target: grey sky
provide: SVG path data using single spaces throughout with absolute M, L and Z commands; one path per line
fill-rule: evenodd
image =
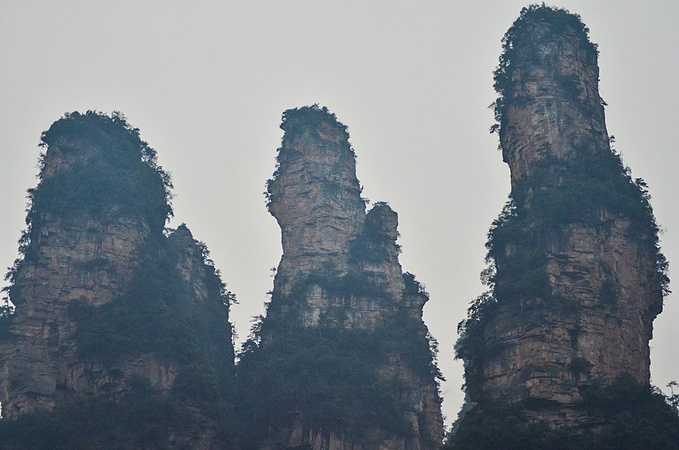
M 469 301 L 483 291 L 478 275 L 483 268 L 485 233 L 507 198 L 510 175 L 497 150 L 497 140 L 487 132 L 494 119 L 487 106 L 495 99 L 491 76 L 501 50 L 500 39 L 527 3 L 511 0 L 476 1 L 200 1 L 34 1 L 0 0 L 0 207 L 0 265 L 11 266 L 25 215 L 25 191 L 36 184 L 39 134 L 68 110 L 120 110 L 159 154 L 159 161 L 173 176 L 176 197 L 174 226 L 186 221 L 196 237 L 207 244 L 225 281 L 241 302 L 231 310 L 241 340 L 247 337 L 251 317 L 261 313 L 281 251 L 279 228 L 264 206 L 264 184 L 274 171 L 274 156 L 281 139 L 280 116 L 285 109 L 316 103 L 328 106 L 349 129 L 366 198 L 387 201 L 399 213 L 403 267 L 425 284 L 432 297 L 425 309 L 425 321 L 441 344 L 440 365 L 448 381 L 443 386 L 445 414 L 453 421 L 461 403 L 462 366 L 452 358 L 457 323 L 464 318 Z M 601 93 L 607 103 L 607 128 L 635 177 L 643 177 L 649 184 L 656 216 L 663 230 L 662 247 L 671 264 L 671 278 L 679 261 L 679 152 L 675 151 L 679 118 L 678 1 L 589 0 L 551 3 L 581 15 L 600 51 Z M 652 382 L 661 387 L 679 376 L 679 363 L 674 355 L 679 336 L 679 286 L 666 301 L 664 313 L 656 320 L 652 351 Z

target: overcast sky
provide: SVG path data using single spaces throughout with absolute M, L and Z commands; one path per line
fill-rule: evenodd
M 206 242 L 224 279 L 240 301 L 231 311 L 241 341 L 248 336 L 251 317 L 261 313 L 272 283 L 270 268 L 277 266 L 281 253 L 279 227 L 265 209 L 264 184 L 274 171 L 274 157 L 281 140 L 280 115 L 286 109 L 316 103 L 327 106 L 348 127 L 358 159 L 358 177 L 371 201 L 387 201 L 399 213 L 403 269 L 414 273 L 432 295 L 425 309 L 425 321 L 440 344 L 440 365 L 448 381 L 443 386 L 444 414 L 453 421 L 462 401 L 462 364 L 452 358 L 457 325 L 471 300 L 483 291 L 478 275 L 484 266 L 486 232 L 509 194 L 509 172 L 497 149 L 497 137 L 487 132 L 494 119 L 487 106 L 495 99 L 492 77 L 501 49 L 500 39 L 527 3 L 510 0 L 478 1 L 346 1 L 90 1 L 60 1 L 0 0 L 0 265 L 10 266 L 15 257 L 20 230 L 24 227 L 26 189 L 36 185 L 39 134 L 68 111 L 122 111 L 159 155 L 159 163 L 173 175 L 175 218 L 170 226 L 186 222 L 196 238 Z M 679 118 L 678 1 L 576 0 L 551 3 L 581 15 L 600 51 L 601 93 L 607 104 L 607 127 L 632 174 L 648 181 L 672 277 L 679 262 L 679 153 L 676 147 Z M 679 341 L 679 286 L 656 321 L 652 349 L 652 382 L 661 387 L 679 376 L 676 345 Z

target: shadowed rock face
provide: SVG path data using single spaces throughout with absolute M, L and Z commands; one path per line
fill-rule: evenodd
M 110 217 L 105 218 L 81 217 L 58 218 L 46 215 L 39 229 L 33 230 L 37 238 L 32 244 L 36 257 L 25 261 L 17 274 L 11 297 L 16 306 L 12 329 L 12 343 L 6 347 L 3 381 L 3 416 L 9 418 L 38 409 L 50 410 L 57 404 L 59 396 L 74 394 L 74 389 L 83 393 L 85 372 L 94 368 L 80 362 L 76 352 L 75 344 L 69 337 L 75 330 L 75 324 L 67 312 L 70 302 L 82 301 L 94 306 L 100 306 L 109 302 L 117 295 L 118 289 L 130 279 L 140 261 L 137 250 L 148 236 L 149 230 L 145 222 L 134 218 Z M 97 382 L 84 390 L 95 391 Z
M 657 229 L 643 187 L 632 181 L 610 146 L 605 124 L 603 104 L 598 91 L 597 52 L 579 18 L 563 11 L 542 7 L 521 16 L 505 36 L 505 50 L 496 77 L 496 88 L 500 94 L 496 107 L 503 158 L 511 169 L 512 203 L 491 230 L 488 249 L 495 271 L 491 278 L 495 300 L 486 308 L 485 318 L 466 321 L 460 347 L 472 341 L 487 354 L 465 353 L 466 377 L 472 400 L 482 403 L 501 400 L 510 404 L 521 402 L 543 405 L 527 411 L 532 420 L 543 420 L 556 427 L 587 422 L 587 411 L 577 408 L 584 389 L 593 384 L 609 384 L 626 372 L 641 384 L 649 384 L 649 341 L 652 336 L 652 322 L 662 307 L 665 262 L 657 247 Z
M 170 211 L 166 196 L 168 185 L 151 152 L 132 129 L 118 115 L 112 118 L 96 113 L 74 113 L 57 122 L 43 136 L 46 148 L 38 187 L 30 191 L 32 203 L 27 221 L 30 229 L 22 239 L 23 258 L 15 264 L 9 293 L 16 310 L 7 333 L 0 344 L 0 392 L 4 419 L 10 420 L 26 414 L 77 408 L 80 402 L 90 405 L 95 399 L 118 402 L 129 393 L 134 383 L 143 380 L 158 394 L 169 394 L 186 367 L 179 342 L 176 358 L 139 341 L 134 333 L 146 324 L 135 322 L 141 310 L 163 306 L 148 316 L 178 317 L 189 315 L 181 310 L 211 310 L 211 317 L 198 317 L 196 330 L 187 326 L 182 330 L 197 336 L 183 336 L 189 339 L 218 330 L 222 337 L 208 336 L 210 365 L 227 371 L 233 368 L 233 351 L 227 307 L 220 293 L 220 283 L 211 266 L 206 264 L 204 250 L 184 225 L 166 236 L 162 233 L 166 214 Z M 166 438 L 179 445 L 207 445 L 212 441 L 213 425 L 197 408 L 184 427 L 176 427 Z M 158 266 L 171 273 L 173 293 L 162 290 L 162 282 L 150 279 L 164 272 L 150 272 L 150 266 Z M 89 446 L 105 445 L 106 437 L 89 429 Z M 128 312 L 114 306 L 129 298 L 140 307 Z M 162 340 L 150 329 L 144 331 L 152 343 Z M 182 402 L 189 406 L 193 401 L 188 397 Z M 133 434 L 129 446 L 137 445 Z M 181 296 L 181 300 L 169 299 L 171 295 Z M 102 311 L 110 311 L 109 322 Z M 91 322 L 92 317 L 104 320 Z
M 286 369 L 279 367 L 284 393 L 267 391 L 265 386 L 253 382 L 252 391 L 267 396 L 277 413 L 262 418 L 266 429 L 273 430 L 259 448 L 279 448 L 283 446 L 308 446 L 315 449 L 421 449 L 438 448 L 442 439 L 442 419 L 426 329 L 422 321 L 422 308 L 428 297 L 412 275 L 403 273 L 398 260 L 397 232 L 398 216 L 386 203 L 378 203 L 367 213 L 355 171 L 355 157 L 346 130 L 328 111 L 314 106 L 285 111 L 282 127 L 285 131 L 278 157 L 279 167 L 268 184 L 269 210 L 281 226 L 283 254 L 276 274 L 271 304 L 261 326 L 261 347 L 242 359 L 247 368 L 250 358 L 256 360 L 254 371 L 261 375 L 271 358 L 301 359 L 318 346 L 327 348 L 329 355 L 319 354 L 331 376 L 322 381 L 331 400 L 326 409 L 323 398 L 286 403 L 292 379 L 301 371 L 309 371 L 314 380 L 314 360 L 289 369 L 295 375 L 285 375 Z M 361 405 L 334 420 L 319 418 L 315 411 L 325 418 L 326 411 L 352 404 Z M 340 361 L 345 357 L 362 362 L 357 368 L 363 374 L 354 381 Z M 286 336 L 296 340 L 301 336 L 316 336 L 297 347 L 283 349 Z M 317 387 L 311 382 L 293 394 L 304 399 Z M 379 412 L 375 394 L 388 399 L 384 410 Z M 366 344 L 343 345 L 357 338 Z M 413 345 L 420 347 L 418 356 L 409 352 Z M 279 414 L 285 419 L 274 423 L 271 416 Z M 384 390 L 374 391 L 376 384 L 384 384 Z

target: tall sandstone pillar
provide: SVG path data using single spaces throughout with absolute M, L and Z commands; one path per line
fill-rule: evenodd
M 397 232 L 398 216 L 386 203 L 378 203 L 367 213 L 355 171 L 355 155 L 349 143 L 346 127 L 324 108 L 313 106 L 285 111 L 281 127 L 285 132 L 277 158 L 278 166 L 273 178 L 268 183 L 268 208 L 281 226 L 283 253 L 275 278 L 271 301 L 253 339 L 241 359 L 240 372 L 255 415 L 245 422 L 256 424 L 251 431 L 258 448 L 369 449 L 433 449 L 440 447 L 443 431 L 436 377 L 437 372 L 426 327 L 422 321 L 422 309 L 429 296 L 410 273 L 403 274 L 398 258 Z
M 186 226 L 164 233 L 165 219 L 171 214 L 169 177 L 156 162 L 155 153 L 121 115 L 110 116 L 91 111 L 84 114 L 74 112 L 57 121 L 41 136 L 45 148 L 37 187 L 29 191 L 30 205 L 20 249 L 22 254 L 10 272 L 9 298 L 17 308 L 11 317 L 1 317 L 3 328 L 0 337 L 0 399 L 3 413 L 2 448 L 82 447 L 101 448 L 117 445 L 130 448 L 202 447 L 227 445 L 223 437 L 215 436 L 217 403 L 226 400 L 234 369 L 228 302 L 232 299 L 207 255 L 206 248 L 195 240 Z M 143 427 L 129 425 L 141 419 Z
M 634 181 L 611 147 L 604 119 L 604 104 L 598 92 L 597 47 L 589 41 L 586 27 L 578 17 L 563 10 L 533 6 L 525 9 L 504 38 L 504 51 L 495 75 L 495 87 L 499 94 L 495 109 L 503 158 L 510 168 L 512 190 L 509 203 L 489 232 L 488 251 L 489 269 L 483 276 L 492 289 L 474 302 L 467 320 L 461 324 L 461 337 L 457 345 L 458 355 L 465 360 L 466 384 L 471 400 L 481 404 L 497 403 L 532 405 L 526 411 L 532 421 L 545 421 L 554 427 L 588 422 L 586 411 L 579 406 L 585 390 L 594 385 L 607 385 L 625 373 L 644 386 L 649 384 L 649 347 L 653 320 L 662 310 L 663 293 L 667 288 L 666 263 L 658 247 L 657 229 L 643 181 Z

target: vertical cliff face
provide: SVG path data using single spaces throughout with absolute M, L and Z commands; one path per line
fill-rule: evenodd
M 346 127 L 324 108 L 314 106 L 285 111 L 282 126 L 285 132 L 278 156 L 279 167 L 268 185 L 269 209 L 281 226 L 283 251 L 267 313 L 241 359 L 241 372 L 252 381 L 247 388 L 260 415 L 249 422 L 259 422 L 252 435 L 265 436 L 258 444 L 260 448 L 366 448 L 403 449 L 437 448 L 442 438 L 442 423 L 435 370 L 426 327 L 422 321 L 422 308 L 427 299 L 426 293 L 410 274 L 403 274 L 398 259 L 399 248 L 396 243 L 398 216 L 386 203 L 377 203 L 367 214 L 355 170 L 355 156 L 348 142 Z
M 519 180 L 530 174 L 532 168 L 548 158 L 554 157 L 564 160 L 575 158 L 577 152 L 597 153 L 610 151 L 604 117 L 604 104 L 598 92 L 599 73 L 596 46 L 589 41 L 586 30 L 581 23 L 528 17 L 521 25 L 510 30 L 505 37 L 505 50 L 495 77 L 495 86 L 501 96 L 496 105 L 503 160 L 510 166 L 512 186 Z
M 313 109 L 306 114 L 290 112 L 285 115 L 282 128 L 286 131 L 278 157 L 278 173 L 268 186 L 269 209 L 280 225 L 282 236 L 283 256 L 280 264 L 277 289 L 288 290 L 280 281 L 284 279 L 294 280 L 304 274 L 324 272 L 331 274 L 345 275 L 348 271 L 349 244 L 360 234 L 365 220 L 365 205 L 360 196 L 361 190 L 355 172 L 355 156 L 348 142 L 348 135 L 344 126 L 334 121 L 326 120 Z
M 535 421 L 545 421 L 554 427 L 592 422 L 582 403 L 584 391 L 593 386 L 608 385 L 625 373 L 643 385 L 649 385 L 649 341 L 652 336 L 652 322 L 662 309 L 663 292 L 667 289 L 666 263 L 658 247 L 657 229 L 643 181 L 633 180 L 611 147 L 605 126 L 603 103 L 598 92 L 597 51 L 578 16 L 543 6 L 526 8 L 504 38 L 504 52 L 494 78 L 499 96 L 496 108 L 503 157 L 511 169 L 512 198 L 489 233 L 488 251 L 489 269 L 484 275 L 492 290 L 475 301 L 462 325 L 457 354 L 465 360 L 467 389 L 472 400 L 484 406 L 496 401 L 526 405 L 526 413 Z
M 192 394 L 202 391 L 188 380 L 197 369 L 222 372 L 213 379 L 222 383 L 233 372 L 233 352 L 228 314 L 229 295 L 208 259 L 205 248 L 194 240 L 185 225 L 165 236 L 162 228 L 169 213 L 169 177 L 155 162 L 155 153 L 121 117 L 90 113 L 67 115 L 42 135 L 46 151 L 42 159 L 39 186 L 29 191 L 31 202 L 27 220 L 28 228 L 20 242 L 22 255 L 12 268 L 9 296 L 16 307 L 0 346 L 0 393 L 5 421 L 31 417 L 44 425 L 48 413 L 56 423 L 72 421 L 77 408 L 106 407 L 112 415 L 96 430 L 76 436 L 84 446 L 104 444 L 114 429 L 122 441 L 134 446 L 146 437 L 116 421 L 115 408 L 129 409 L 131 418 L 137 414 L 130 398 L 140 395 L 150 402 L 176 401 L 197 408 L 163 438 L 180 445 L 211 442 L 210 420 Z M 21 428 L 16 429 L 17 447 L 30 446 L 32 441 L 21 441 Z M 204 367 L 194 367 L 193 358 L 206 357 Z M 158 417 L 147 417 L 154 426 L 165 427 L 169 424 L 153 423 Z

